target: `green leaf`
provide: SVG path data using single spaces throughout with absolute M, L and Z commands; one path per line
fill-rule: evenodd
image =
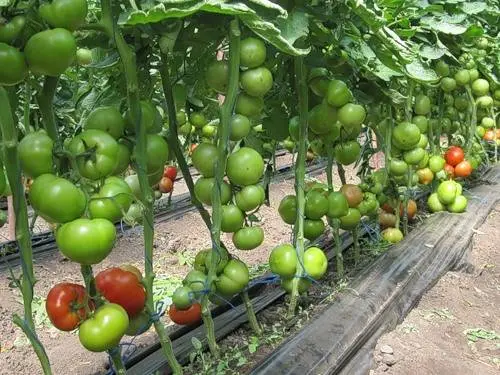
M 429 59 L 433 60 L 441 58 L 444 54 L 445 54 L 446 50 L 437 46 L 422 45 L 419 51 L 420 56 Z
M 12 1 L 8 0 L 0 0 L 0 7 L 5 7 L 11 4 L 9 3 Z
M 269 116 L 263 120 L 263 127 L 269 137 L 275 140 L 280 141 L 286 139 L 289 135 L 288 125 L 289 121 L 287 113 L 280 107 L 273 107 L 273 108 Z
M 462 11 L 466 13 L 471 15 L 474 14 L 478 14 L 482 12 L 487 9 L 487 4 L 483 2 L 467 2 L 461 5 L 463 6 L 461 7 Z
M 453 23 L 434 17 L 423 17 L 421 20 L 421 24 L 426 26 L 432 30 L 443 33 L 447 34 L 456 35 L 463 34 L 467 29 L 467 27 Z
M 418 81 L 425 82 L 438 82 L 439 78 L 436 72 L 432 69 L 426 66 L 419 60 L 416 60 L 411 63 L 406 65 L 405 68 L 408 75 L 412 78 Z
M 281 15 L 286 16 L 287 14 L 286 10 L 285 10 L 280 6 L 268 0 L 248 0 L 249 3 L 253 3 L 260 6 L 270 9 L 278 11 Z
M 197 338 L 193 336 L 191 339 L 191 342 L 196 351 L 201 351 L 203 347 L 203 346 L 200 340 Z
M 464 34 L 466 37 L 473 38 L 482 36 L 484 34 L 484 30 L 481 26 L 477 25 L 470 25 L 467 30 Z

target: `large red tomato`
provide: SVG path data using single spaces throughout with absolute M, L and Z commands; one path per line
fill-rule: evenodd
M 144 309 L 146 298 L 146 294 L 143 286 L 135 273 L 117 267 L 113 267 L 100 272 L 95 278 L 96 286 L 97 289 L 109 302 L 121 305 L 127 312 L 130 318 L 139 314 Z
M 84 306 L 86 293 L 85 288 L 81 285 L 70 283 L 59 283 L 52 288 L 47 295 L 46 304 L 46 308 L 47 314 L 50 320 L 55 327 L 63 331 L 70 331 L 75 329 L 82 321 L 86 319 L 86 311 Z M 89 300 L 88 304 L 91 310 L 93 307 L 93 302 Z
M 171 304 L 169 309 L 168 314 L 171 320 L 175 323 L 181 325 L 187 325 L 195 323 L 201 320 L 201 305 L 198 303 L 194 303 L 188 308 L 184 310 L 177 309 L 175 305 Z
M 445 154 L 445 159 L 448 164 L 454 167 L 464 160 L 464 152 L 462 148 L 458 146 L 451 146 Z

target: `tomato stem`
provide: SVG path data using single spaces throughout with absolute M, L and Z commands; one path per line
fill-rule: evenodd
M 295 314 L 298 297 L 298 287 L 300 280 L 304 275 L 303 259 L 304 257 L 304 222 L 305 196 L 304 189 L 305 171 L 306 149 L 308 125 L 308 95 L 307 74 L 303 56 L 298 56 L 294 58 L 295 78 L 295 82 L 298 93 L 299 119 L 299 134 L 297 156 L 295 164 L 295 188 L 297 203 L 297 211 L 296 220 L 294 228 L 294 243 L 298 261 L 296 273 L 292 283 L 292 289 L 287 316 L 288 319 L 292 318 Z
M 241 292 L 240 295 L 244 303 L 246 309 L 249 322 L 250 326 L 256 335 L 259 336 L 262 334 L 262 330 L 258 322 L 250 299 L 247 290 Z
M 46 352 L 36 333 L 33 317 L 32 306 L 34 292 L 33 288 L 36 281 L 34 276 L 31 238 L 29 228 L 27 208 L 24 187 L 22 180 L 20 161 L 18 155 L 18 139 L 17 128 L 14 123 L 11 106 L 7 91 L 0 85 L 0 128 L 3 144 L 3 158 L 5 162 L 6 173 L 12 192 L 14 210 L 16 215 L 15 220 L 15 232 L 20 255 L 22 272 L 22 280 L 20 284 L 20 289 L 23 299 L 24 314 L 22 319 L 16 314 L 13 315 L 13 322 L 21 328 L 29 340 L 40 361 L 44 374 L 52 374 L 48 357 Z
M 44 128 L 49 136 L 54 142 L 58 146 L 60 143 L 59 133 L 56 122 L 53 107 L 53 102 L 59 79 L 59 77 L 54 77 L 46 76 L 45 79 L 42 91 L 38 96 L 37 99 L 40 110 L 44 123 Z
M 360 247 L 358 235 L 358 230 L 359 226 L 358 225 L 351 231 L 353 239 L 354 255 L 354 259 L 355 265 L 358 265 L 360 261 Z
M 153 282 L 155 276 L 153 270 L 153 239 L 154 235 L 153 218 L 153 192 L 149 183 L 147 173 L 146 130 L 141 124 L 141 111 L 135 51 L 127 44 L 120 30 L 117 26 L 111 5 L 111 0 L 101 0 L 102 19 L 100 21 L 110 32 L 112 36 L 120 57 L 126 81 L 129 110 L 135 126 L 136 144 L 136 154 L 137 172 L 141 193 L 140 200 L 143 206 L 143 221 L 145 276 L 143 282 L 146 292 L 146 310 L 151 316 L 155 316 L 154 323 L 163 351 L 174 374 L 182 374 L 182 368 L 175 357 L 170 339 L 166 334 L 163 323 L 155 317 L 156 312 L 153 299 Z
M 470 84 L 466 84 L 465 87 L 469 101 L 470 105 L 469 110 L 469 116 L 470 120 L 469 127 L 469 132 L 466 143 L 465 150 L 465 154 L 468 155 L 471 150 L 476 129 L 477 116 L 476 111 L 477 110 L 475 101 L 472 93 Z

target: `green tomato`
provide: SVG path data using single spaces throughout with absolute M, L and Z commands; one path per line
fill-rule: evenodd
M 361 147 L 357 141 L 349 141 L 344 143 L 340 143 L 335 146 L 335 158 L 340 164 L 345 165 L 349 165 L 355 162 L 360 157 L 361 151 Z
M 87 130 L 88 129 L 96 129 L 104 131 L 111 135 L 113 138 L 117 139 L 123 136 L 125 125 L 125 121 L 120 113 L 116 107 L 109 106 L 97 108 L 90 113 L 87 118 L 84 124 L 83 128 Z
M 494 102 L 493 98 L 490 96 L 487 95 L 479 97 L 476 100 L 476 105 L 480 108 L 489 108 L 493 106 Z
M 428 206 L 432 213 L 433 212 L 439 212 L 444 210 L 446 208 L 445 207 L 440 201 L 437 193 L 432 193 L 429 197 L 427 201 Z
M 207 255 L 208 254 L 213 250 L 211 249 L 205 249 L 200 251 L 196 254 L 195 259 L 193 264 L 193 268 L 198 271 L 200 271 L 206 274 L 208 271 L 207 267 L 205 266 L 205 262 Z
M 295 195 L 286 195 L 281 201 L 278 210 L 280 216 L 284 222 L 290 225 L 294 225 L 296 221 L 297 207 L 297 203 Z
M 421 133 L 417 125 L 407 122 L 402 122 L 396 126 L 393 130 L 393 138 L 392 140 L 395 146 L 400 149 L 405 151 L 413 149 L 419 142 Z
M 320 248 L 316 247 L 309 247 L 304 253 L 304 258 L 303 260 L 304 264 L 304 268 L 307 274 L 314 279 L 318 280 L 323 277 L 326 272 L 328 264 L 328 260 L 324 252 Z
M 284 244 L 276 247 L 271 251 L 269 259 L 269 265 L 272 273 L 279 275 L 282 278 L 290 278 L 294 276 L 296 272 L 297 260 L 297 256 L 295 248 L 289 244 Z
M 204 267 L 207 273 L 211 266 L 212 256 L 216 256 L 216 273 L 219 274 L 223 271 L 230 258 L 228 251 L 224 247 L 220 247 L 220 251 L 215 251 L 212 249 L 206 249 L 208 250 L 204 257 Z
M 442 90 L 447 93 L 451 92 L 456 89 L 457 85 L 457 83 L 455 80 L 455 79 L 448 77 L 444 77 L 443 79 L 442 77 L 441 83 L 440 85 Z
M 437 190 L 438 197 L 440 202 L 445 205 L 452 204 L 455 199 L 457 191 L 457 187 L 454 181 L 443 181 L 439 186 Z
M 117 165 L 118 144 L 112 136 L 102 130 L 92 129 L 84 131 L 73 138 L 67 149 L 75 156 L 79 173 L 84 177 L 93 180 L 101 179 L 112 174 Z
M 112 222 L 116 222 L 122 218 L 124 213 L 126 213 L 132 204 L 133 196 L 132 190 L 124 179 L 114 176 L 107 178 L 97 194 L 96 194 L 90 199 L 88 208 L 91 218 L 101 218 L 106 219 Z
M 353 97 L 352 93 L 344 82 L 339 80 L 333 80 L 329 82 L 327 91 L 326 95 L 326 99 L 329 105 L 336 107 L 341 107 L 352 101 Z
M 481 126 L 483 126 L 485 128 L 491 128 L 495 127 L 495 122 L 493 118 L 489 117 L 483 117 L 481 121 Z
M 298 290 L 299 294 L 302 294 L 306 292 L 311 285 L 312 281 L 308 279 L 300 278 L 298 282 Z M 292 293 L 292 290 L 293 278 L 289 278 L 291 279 L 282 279 L 281 282 L 281 287 L 288 293 Z
M 240 229 L 233 234 L 232 239 L 233 243 L 237 249 L 242 250 L 252 250 L 256 248 L 261 245 L 264 239 L 264 230 L 260 227 L 255 226 L 253 227 L 245 227 Z
M 323 221 L 324 220 L 319 219 L 317 220 L 309 219 L 305 219 L 304 222 L 304 237 L 309 240 L 313 241 L 324 233 L 325 229 L 325 225 Z
M 143 222 L 143 213 L 142 206 L 138 203 L 132 203 L 129 208 L 126 214 L 123 218 L 124 222 L 128 225 L 133 227 L 134 226 Z
M 233 233 L 239 230 L 243 225 L 245 217 L 242 211 L 235 205 L 231 204 L 222 206 L 221 223 L 221 231 L 228 233 Z
M 250 118 L 256 117 L 260 115 L 264 107 L 264 101 L 262 97 L 254 97 L 247 94 L 242 91 L 238 96 L 236 100 L 235 109 L 235 113 L 238 114 L 243 115 Z
M 192 154 L 192 162 L 194 167 L 200 172 L 203 177 L 213 177 L 215 172 L 215 165 L 218 158 L 218 154 L 217 147 L 210 143 L 200 143 L 195 149 Z
M 117 160 L 117 164 L 112 174 L 115 175 L 120 175 L 127 170 L 128 166 L 129 166 L 131 157 L 131 153 L 130 149 L 126 144 L 119 142 L 118 145 Z
M 260 185 L 249 185 L 246 186 L 235 194 L 235 198 L 236 204 L 241 211 L 247 212 L 252 211 L 256 209 L 265 202 L 265 193 L 264 188 Z
M 417 165 L 417 168 L 420 169 L 427 167 L 430 157 L 429 158 L 429 153 L 426 151 L 425 150 L 424 156 L 421 160 Z
M 172 302 L 176 307 L 176 308 L 180 310 L 184 310 L 188 308 L 192 305 L 194 298 L 194 294 L 192 289 L 186 286 L 182 286 L 177 288 L 174 292 L 172 296 Z
M 194 127 L 199 128 L 203 128 L 206 124 L 207 126 L 208 122 L 205 117 L 203 113 L 199 112 L 192 112 L 189 116 L 189 121 Z
M 421 94 L 420 94 L 415 97 L 415 99 L 414 110 L 417 115 L 426 115 L 430 113 L 431 107 L 431 102 L 429 97 L 425 95 Z
M 218 278 L 215 283 L 217 292 L 221 293 L 222 295 L 229 296 L 233 295 L 240 292 L 248 285 L 249 279 L 249 272 L 248 268 L 245 263 L 239 260 L 235 259 L 231 259 L 224 268 L 222 274 L 218 276 Z
M 136 336 L 140 335 L 149 330 L 152 324 L 150 317 L 146 310 L 142 312 L 135 316 L 129 319 L 129 324 L 125 335 L 132 336 Z
M 146 140 L 147 167 L 147 170 L 149 174 L 157 172 L 159 170 L 163 171 L 165 165 L 168 159 L 169 153 L 169 148 L 167 143 L 165 139 L 161 136 L 157 134 L 148 134 Z M 136 150 L 134 150 L 135 155 Z
M 235 114 L 231 119 L 230 124 L 230 141 L 238 141 L 246 137 L 250 132 L 251 128 L 251 124 L 249 119 L 245 116 L 239 114 Z
M 98 264 L 107 257 L 113 248 L 116 237 L 116 229 L 111 221 L 104 219 L 90 219 L 80 218 L 62 225 L 56 232 L 56 242 L 61 253 L 71 260 L 78 263 L 86 265 Z
M 406 163 L 412 165 L 418 165 L 422 160 L 425 156 L 426 153 L 424 149 L 418 147 L 406 152 L 405 151 L 403 158 Z
M 0 25 L 0 43 L 11 44 L 21 33 L 25 26 L 26 22 L 26 17 L 22 15 L 19 15 L 14 17 L 7 23 Z
M 18 84 L 24 80 L 28 72 L 28 70 L 23 53 L 16 48 L 4 43 L 0 43 L 0 65 L 2 68 L 0 71 L 0 85 L 10 86 Z
M 92 52 L 90 49 L 84 48 L 78 48 L 76 54 L 76 58 L 78 65 L 87 66 L 91 64 L 92 62 Z
M 366 117 L 366 112 L 363 106 L 358 104 L 348 103 L 338 109 L 338 119 L 346 129 L 353 128 L 357 128 L 362 125 Z
M 390 174 L 394 176 L 403 176 L 407 173 L 408 169 L 408 165 L 405 161 L 393 158 L 392 158 L 390 162 L 389 169 Z
M 462 195 L 457 195 L 455 199 L 451 204 L 447 205 L 447 210 L 453 213 L 461 213 L 465 211 L 468 203 L 467 198 Z
M 224 93 L 227 91 L 229 80 L 229 67 L 227 61 L 220 60 L 222 61 L 216 61 L 210 64 L 207 69 L 205 73 L 205 79 L 208 86 L 214 90 L 220 93 Z
M 364 215 L 370 216 L 374 214 L 379 207 L 378 201 L 377 200 L 376 195 L 370 192 L 365 192 L 364 195 L 363 199 L 359 205 L 358 204 L 357 208 L 362 216 L 366 216 Z
M 321 136 L 322 142 L 327 145 L 331 145 L 333 144 L 339 139 L 342 127 L 342 124 L 338 121 L 336 121 L 334 125 L 328 133 Z M 354 130 L 348 130 L 344 129 L 345 134 L 344 135 L 346 140 L 350 140 L 351 139 L 350 135 L 356 133 L 356 137 L 353 138 L 356 138 L 360 134 Z
M 147 133 L 154 134 L 159 133 L 162 129 L 163 125 L 162 123 L 163 121 L 161 115 L 155 105 L 151 101 L 147 100 L 140 100 L 141 114 L 141 118 L 140 123 L 141 127 L 145 128 Z M 125 128 L 127 132 L 131 134 L 135 134 L 135 123 L 132 117 L 130 110 L 125 113 Z
M 466 97 L 462 96 L 457 96 L 454 100 L 454 105 L 458 112 L 459 111 L 461 112 L 466 111 L 469 105 L 469 101 Z
M 469 72 L 471 82 L 479 78 L 479 71 L 475 68 L 473 68 L 468 70 Z
M 40 5 L 38 10 L 42 18 L 51 26 L 55 28 L 63 28 L 71 31 L 75 30 L 85 23 L 85 19 L 88 11 L 87 0 L 54 0 L 49 4 L 45 3 Z
M 438 74 L 443 77 L 445 77 L 449 75 L 450 74 L 450 70 L 449 65 L 445 62 L 441 60 L 439 60 L 436 64 L 435 69 Z
M 71 221 L 78 218 L 84 213 L 87 202 L 84 192 L 68 180 L 56 176 L 52 174 L 43 174 L 34 180 L 29 192 L 29 198 L 32 206 L 39 216 L 52 223 L 63 223 Z
M 217 129 L 214 125 L 210 125 L 208 124 L 202 127 L 202 136 L 208 138 L 213 138 L 215 135 L 217 131 Z
M 321 102 L 323 103 L 317 105 L 310 110 L 308 116 L 308 125 L 311 131 L 315 134 L 320 135 L 327 134 L 332 131 L 335 124 L 337 120 L 337 112 L 336 108 L 329 105 L 325 102 Z
M 212 190 L 215 184 L 215 178 L 207 178 L 201 177 L 195 182 L 194 188 L 195 196 L 203 203 L 207 205 L 212 205 Z M 224 181 L 221 187 L 221 203 L 225 204 L 229 202 L 232 194 L 230 186 Z
M 29 133 L 22 139 L 18 146 L 18 154 L 22 170 L 28 177 L 35 178 L 43 174 L 50 173 L 54 173 L 52 152 L 53 150 L 53 140 L 47 135 L 45 131 L 39 131 L 37 132 Z
M 339 218 L 340 220 L 340 228 L 344 230 L 352 230 L 356 228 L 359 223 L 361 219 L 361 215 L 358 209 L 354 208 L 349 208 L 348 213 L 348 214 Z
M 421 133 L 426 133 L 428 128 L 429 121 L 427 117 L 421 115 L 417 115 L 412 118 L 412 123 L 416 125 L 419 129 Z
M 42 31 L 33 35 L 28 41 L 25 46 L 24 51 L 27 63 L 30 70 L 37 75 L 45 75 L 57 77 L 66 71 L 67 68 L 72 65 L 76 57 L 76 52 L 77 48 L 75 39 L 70 31 L 62 28 L 56 28 L 54 29 Z
M 486 129 L 482 126 L 476 126 L 476 135 L 481 138 L 483 138 L 484 134 L 486 133 Z
M 128 315 L 124 308 L 117 304 L 105 304 L 98 308 L 92 317 L 84 321 L 79 328 L 79 339 L 82 345 L 88 350 L 94 352 L 102 352 L 110 349 L 118 345 L 121 339 L 128 329 L 129 323 Z
M 468 70 L 464 69 L 463 69 L 456 72 L 454 78 L 457 84 L 463 86 L 470 82 L 470 75 Z
M 176 114 L 176 122 L 179 127 L 187 123 L 187 117 L 185 112 L 183 111 L 178 111 Z
M 263 64 L 266 58 L 266 47 L 263 41 L 259 39 L 253 37 L 249 37 L 241 41 L 240 46 L 240 62 L 241 66 L 250 68 L 254 68 L 259 66 Z
M 8 215 L 6 211 L 2 210 L 0 210 L 0 228 L 1 228 L 7 223 L 8 219 Z
M 183 281 L 183 285 L 189 287 L 193 292 L 193 297 L 196 298 L 201 297 L 204 293 L 206 289 L 207 285 L 207 279 L 206 275 L 202 272 L 197 270 L 191 270 L 186 276 Z
M 261 155 L 253 149 L 248 147 L 243 147 L 231 154 L 227 159 L 226 172 L 227 176 L 232 184 L 246 186 L 256 184 L 262 176 L 264 171 L 264 162 Z
M 432 155 L 429 159 L 429 169 L 434 173 L 436 173 L 443 169 L 445 164 L 446 164 L 446 160 L 444 160 L 444 158 L 439 155 Z
M 250 69 L 247 70 L 240 75 L 240 83 L 243 90 L 249 95 L 255 97 L 261 97 L 265 95 L 272 87 L 273 83 L 273 77 L 271 72 L 265 67 L 261 66 L 256 68 Z
M 315 220 L 320 219 L 328 212 L 329 206 L 329 202 L 323 193 L 317 190 L 311 190 L 306 194 L 305 201 L 305 214 L 306 218 Z

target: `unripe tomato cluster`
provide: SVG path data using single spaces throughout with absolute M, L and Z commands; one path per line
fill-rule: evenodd
M 448 180 L 440 183 L 436 191 L 430 195 L 427 201 L 428 206 L 432 213 L 446 210 L 453 213 L 460 213 L 465 211 L 467 206 L 468 201 L 466 197 L 462 195 L 462 185 L 456 181 Z

